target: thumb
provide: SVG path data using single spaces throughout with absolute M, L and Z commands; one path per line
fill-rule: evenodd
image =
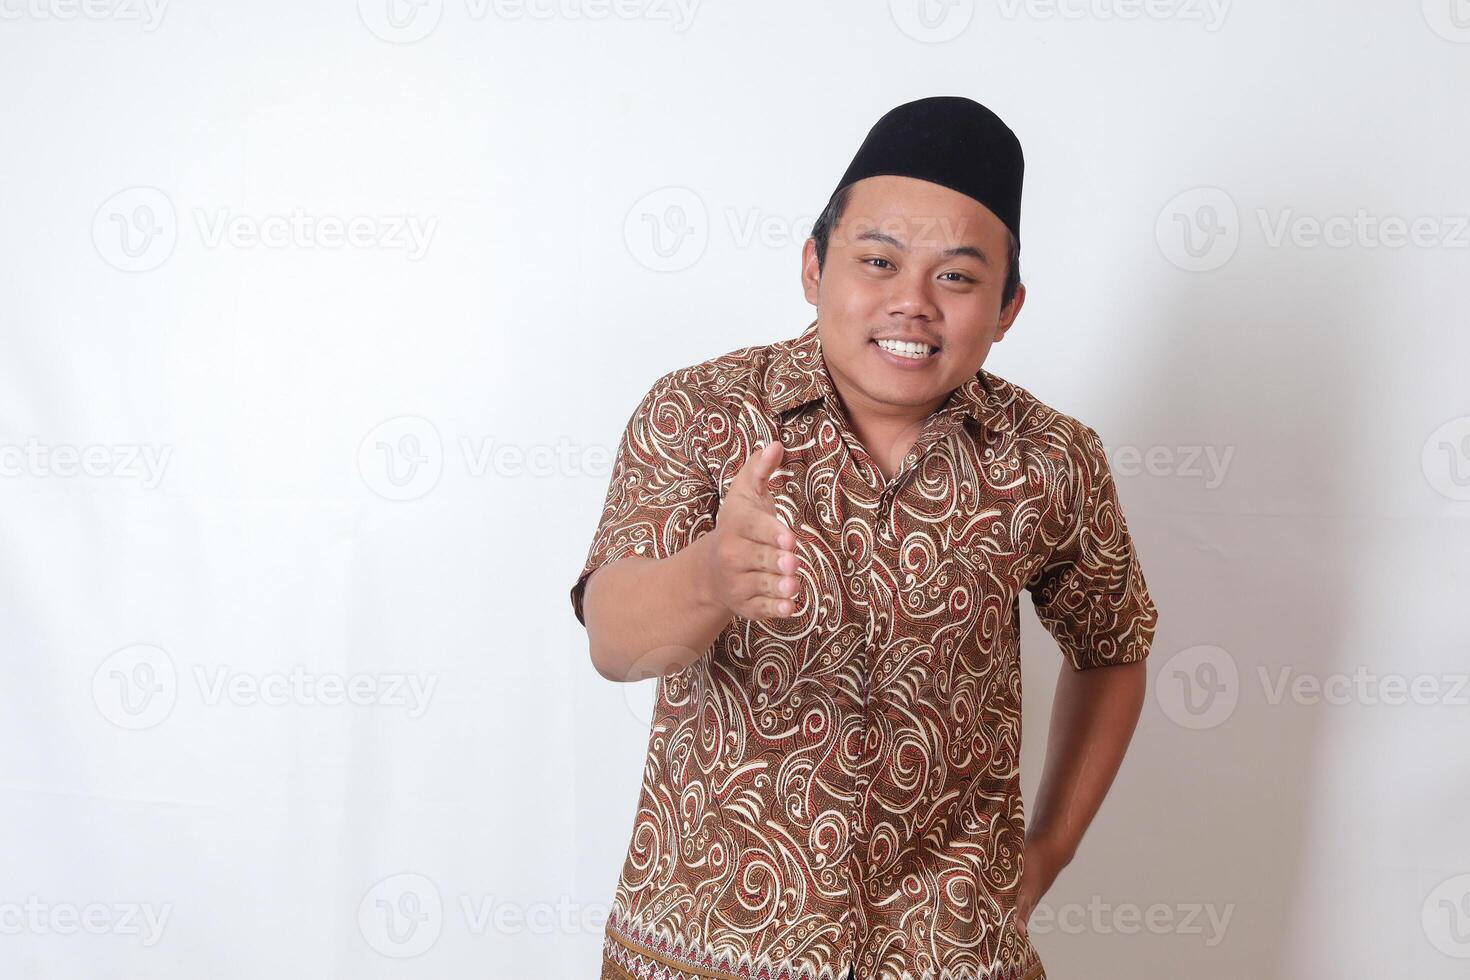
M 769 493 L 768 482 L 779 464 L 784 452 L 784 447 L 780 439 L 775 439 L 764 445 L 750 456 L 743 465 L 737 479 L 743 481 L 744 487 L 748 492 L 760 495 Z

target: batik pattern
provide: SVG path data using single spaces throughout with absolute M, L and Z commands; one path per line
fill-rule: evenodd
M 604 976 L 657 980 L 845 980 L 851 967 L 860 980 L 1045 980 L 1037 952 L 1014 925 L 1026 823 L 1020 791 L 1021 701 L 1018 597 L 1024 591 L 1073 668 L 1088 669 L 1146 658 L 1157 619 L 1097 432 L 982 368 L 929 417 L 893 480 L 886 479 L 852 432 L 823 361 L 816 323 L 793 339 L 734 351 L 657 379 L 626 424 L 588 558 L 570 596 L 579 620 L 585 579 L 597 568 L 630 554 L 664 559 L 711 529 L 728 484 L 761 442 L 780 437 L 786 452 L 771 488 L 778 512 L 796 536 L 803 586 L 793 615 L 759 622 L 736 618 L 699 660 L 658 680 L 639 803 L 607 926 Z

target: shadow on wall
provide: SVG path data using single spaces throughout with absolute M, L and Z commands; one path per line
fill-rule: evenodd
M 1314 777 L 1320 767 L 1323 711 L 1293 703 L 1288 682 L 1303 672 L 1321 676 L 1350 669 L 1336 662 L 1345 643 L 1358 554 L 1351 550 L 1360 502 L 1349 472 L 1354 435 L 1370 409 L 1362 395 L 1368 372 L 1363 304 L 1376 272 L 1360 250 L 1305 254 L 1259 246 L 1214 271 L 1172 274 L 1173 295 L 1144 295 L 1152 307 L 1120 322 L 1157 338 L 1155 359 L 1137 362 L 1121 420 L 1100 433 L 1113 461 L 1123 505 L 1161 620 L 1148 663 L 1149 693 L 1128 758 L 1077 856 L 1044 899 L 1030 927 L 1034 942 L 1054 977 L 1263 977 L 1291 975 L 1288 945 L 1304 942 L 1292 910 L 1304 880 L 1302 856 L 1310 847 Z M 1024 773 L 1029 814 L 1042 763 L 1059 653 L 1042 627 L 1028 614 Z M 1306 943 L 1326 951 L 1330 935 Z M 1155 452 L 1153 472 L 1138 462 Z

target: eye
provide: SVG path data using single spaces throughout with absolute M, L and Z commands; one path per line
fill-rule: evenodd
M 942 275 L 954 275 L 959 276 L 959 281 L 973 284 L 976 280 L 962 273 L 956 272 L 949 272 Z
M 863 260 L 866 263 L 877 262 L 888 263 L 888 260 L 880 257 L 874 257 Z

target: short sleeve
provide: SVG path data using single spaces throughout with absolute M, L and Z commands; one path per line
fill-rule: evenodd
M 1127 528 L 1101 440 L 1093 429 L 1082 425 L 1080 437 L 1067 455 L 1069 461 L 1057 476 L 1060 487 L 1056 497 L 1062 509 L 1057 525 L 1061 530 L 1051 555 L 1027 585 L 1039 619 L 1053 636 L 1073 668 L 1082 669 L 1138 661 L 1148 656 L 1157 623 L 1157 611 L 1148 591 L 1136 549 Z
M 661 376 L 650 388 L 626 423 L 614 460 L 602 511 L 583 567 L 569 594 L 575 616 L 585 626 L 583 600 L 587 578 L 600 567 L 627 556 L 642 556 L 661 560 L 676 553 L 714 527 L 720 490 L 704 464 L 703 401 L 681 370 Z

